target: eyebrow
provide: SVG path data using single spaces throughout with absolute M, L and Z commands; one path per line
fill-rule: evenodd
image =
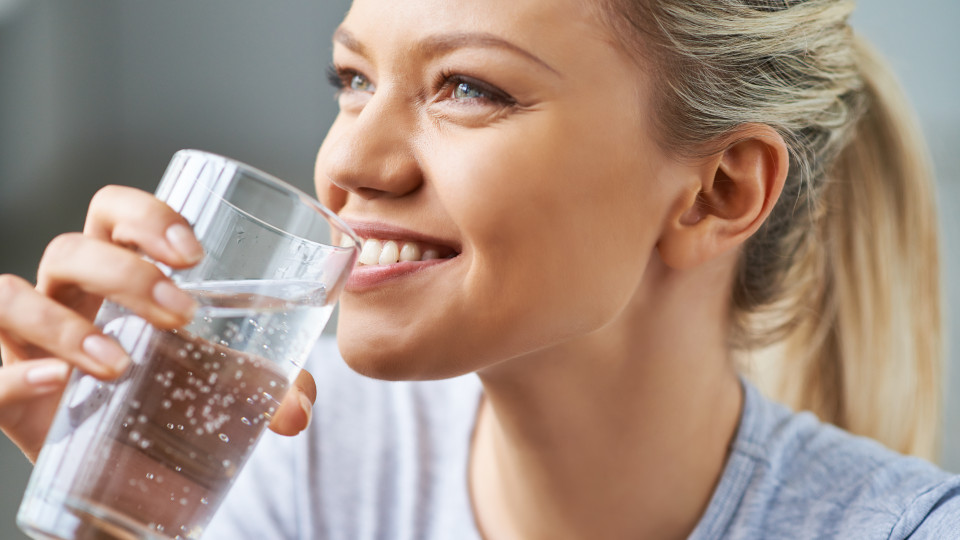
M 559 72 L 539 57 L 523 48 L 493 34 L 487 33 L 449 33 L 431 36 L 419 43 L 417 48 L 420 53 L 426 56 L 437 56 L 456 49 L 470 47 L 497 48 L 507 50 L 522 56 L 559 76 Z M 343 27 L 339 27 L 333 34 L 333 40 L 362 55 L 366 55 L 366 50 L 364 46 L 353 34 Z

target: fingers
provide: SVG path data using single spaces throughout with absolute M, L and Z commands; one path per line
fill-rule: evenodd
M 19 363 L 3 367 L 0 371 L 0 410 L 7 410 L 10 406 L 37 397 L 47 395 L 64 390 L 70 371 L 70 366 L 65 362 L 54 359 L 46 359 Z
M 293 385 L 286 394 L 278 410 L 269 425 L 270 429 L 281 435 L 295 435 L 308 428 L 312 415 L 312 409 L 317 393 L 316 385 L 312 377 L 306 370 L 301 371 Z
M 100 378 L 113 378 L 124 372 L 130 361 L 127 355 L 115 341 L 105 336 L 88 320 L 37 291 L 26 281 L 12 275 L 0 275 L 0 307 L 0 331 L 6 336 L 15 336 L 15 341 L 34 345 Z M 20 364 L 14 364 L 2 368 L 13 367 Z
M 35 462 L 41 445 L 48 431 L 53 411 L 66 384 L 70 373 L 70 367 L 64 362 L 52 358 L 19 363 L 0 368 L 0 429 L 21 449 L 31 462 Z M 38 416 L 42 416 L 45 420 L 37 421 Z
M 153 264 L 143 259 L 132 251 L 77 233 L 68 233 L 57 237 L 49 245 L 41 261 L 38 276 L 38 290 L 72 307 L 78 307 L 70 299 L 81 294 L 93 295 L 111 300 L 126 307 L 156 326 L 163 328 L 175 328 L 190 322 L 197 305 L 192 297 L 179 289 Z
M 203 257 L 203 251 L 186 220 L 163 202 L 146 192 L 123 186 L 107 186 L 98 191 L 92 199 L 84 228 L 85 233 L 96 238 L 124 245 L 136 246 L 151 258 L 175 268 L 190 267 Z

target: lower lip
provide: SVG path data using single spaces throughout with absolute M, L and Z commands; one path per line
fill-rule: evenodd
M 433 269 L 457 260 L 459 256 L 446 259 L 433 259 L 425 261 L 403 262 L 387 265 L 356 265 L 350 275 L 345 286 L 345 292 L 359 292 L 377 287 L 385 283 L 400 279 L 426 270 Z

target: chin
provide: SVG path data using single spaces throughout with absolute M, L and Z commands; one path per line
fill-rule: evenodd
M 392 381 L 417 380 L 433 380 L 451 378 L 471 372 L 462 356 L 441 346 L 428 346 L 394 339 L 374 338 L 358 331 L 352 331 L 340 324 L 337 334 L 337 342 L 342 357 L 349 367 L 361 375 L 371 378 Z

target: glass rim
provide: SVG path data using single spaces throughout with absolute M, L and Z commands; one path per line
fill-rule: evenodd
M 237 169 L 260 181 L 296 196 L 299 200 L 324 216 L 340 232 L 349 236 L 354 243 L 354 247 L 346 246 L 336 246 L 331 240 L 330 247 L 347 249 L 360 248 L 363 242 L 353 229 L 348 225 L 335 213 L 322 204 L 313 196 L 267 172 L 235 159 L 204 150 L 189 148 L 176 151 L 175 155 L 191 155 L 200 157 L 220 159 L 235 165 Z

